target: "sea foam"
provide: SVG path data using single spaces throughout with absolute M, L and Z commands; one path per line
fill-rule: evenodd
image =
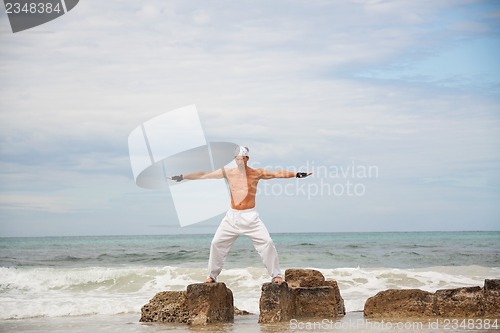
M 0 291 L 2 298 L 0 305 L 0 319 L 13 319 L 43 317 L 78 316 L 78 315 L 135 313 L 139 314 L 141 306 L 145 304 L 159 291 L 172 290 L 185 290 L 187 285 L 203 281 L 206 277 L 206 268 L 174 267 L 135 267 L 46 268 L 0 268 Z M 499 276 L 500 268 L 476 266 L 448 266 L 412 269 L 376 268 L 345 268 L 319 269 L 327 279 L 336 279 L 348 312 L 362 310 L 366 299 L 385 289 L 417 288 L 429 291 L 467 286 L 482 286 L 485 279 Z M 271 280 L 264 268 L 250 268 L 224 269 L 218 280 L 223 282 L 233 291 L 235 307 L 258 314 L 260 293 L 262 284 Z

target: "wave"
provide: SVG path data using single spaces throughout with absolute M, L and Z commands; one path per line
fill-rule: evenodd
M 70 268 L 38 267 L 0 268 L 0 294 L 2 298 L 0 305 L 0 319 L 15 319 L 39 317 L 52 317 L 101 314 L 139 313 L 141 306 L 147 303 L 157 292 L 167 290 L 184 290 L 188 284 L 197 283 L 205 279 L 206 268 L 178 267 L 168 266 L 166 267 L 100 267 Z M 413 269 L 378 268 L 342 268 L 320 269 L 327 279 L 337 280 L 347 311 L 362 311 L 366 299 L 380 291 L 391 288 L 417 288 L 429 291 L 467 286 L 482 286 L 485 278 L 494 278 L 499 275 L 500 267 L 466 266 L 441 266 L 436 267 Z M 219 279 L 232 289 L 236 306 L 254 313 L 258 313 L 261 284 L 271 281 L 264 268 L 230 268 L 223 271 Z

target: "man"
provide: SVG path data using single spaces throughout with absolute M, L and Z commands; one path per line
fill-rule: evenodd
M 212 172 L 198 172 L 171 177 L 172 180 L 179 182 L 185 179 L 189 180 L 208 179 L 218 179 L 225 178 L 229 186 L 231 201 L 231 207 L 226 214 L 218 228 L 211 243 L 208 270 L 209 274 L 206 283 L 216 282 L 217 278 L 220 273 L 229 250 L 238 236 L 244 235 L 249 237 L 260 256 L 273 282 L 280 284 L 283 280 L 279 264 L 277 251 L 267 229 L 261 220 L 255 208 L 255 200 L 258 181 L 276 178 L 303 178 L 312 174 L 301 172 L 296 173 L 282 170 L 276 171 L 271 171 L 263 169 L 253 169 L 248 167 L 249 151 L 248 147 L 238 147 L 235 152 L 235 161 L 238 167 L 227 169 L 223 168 Z

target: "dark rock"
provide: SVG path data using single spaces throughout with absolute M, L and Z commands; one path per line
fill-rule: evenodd
M 487 291 L 496 291 L 500 292 L 500 279 L 486 279 L 484 285 L 484 290 Z
M 259 305 L 260 308 L 259 323 L 270 323 L 290 320 L 292 317 L 292 303 L 290 290 L 286 282 L 279 284 L 273 283 L 267 283 L 263 284 Z
M 492 318 L 500 318 L 500 279 L 493 280 L 485 279 L 484 289 L 483 294 L 484 292 L 484 304 L 485 316 L 488 316 Z

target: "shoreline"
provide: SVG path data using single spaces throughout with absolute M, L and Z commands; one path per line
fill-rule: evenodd
M 263 324 L 258 324 L 258 314 L 240 315 L 235 317 L 234 323 L 222 324 L 214 324 L 203 326 L 190 326 L 186 324 L 168 323 L 139 323 L 140 313 L 134 313 L 111 315 L 97 315 L 35 318 L 1 320 L 0 325 L 0 331 L 11 332 L 49 332 L 53 333 L 74 332 L 132 333 L 189 332 L 217 333 L 221 332 L 232 333 L 253 333 L 257 332 L 268 333 L 317 332 L 356 332 L 360 333 L 397 331 L 430 332 L 442 333 L 447 332 L 462 332 L 471 331 L 500 332 L 500 319 L 497 323 L 497 327 L 484 328 L 487 318 L 475 318 L 473 324 L 466 321 L 464 325 L 460 326 L 462 319 L 432 318 L 414 318 L 391 320 L 383 320 L 365 319 L 362 311 L 347 312 L 344 317 L 337 319 L 310 318 L 296 319 L 286 322 Z M 478 328 L 481 323 L 484 329 Z M 488 318 L 492 322 L 496 319 Z

